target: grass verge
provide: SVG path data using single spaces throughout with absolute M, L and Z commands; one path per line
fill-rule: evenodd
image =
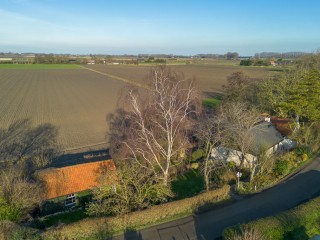
M 320 234 L 320 197 L 318 197 L 304 204 L 300 205 L 296 207 L 291 210 L 278 214 L 274 216 L 261 219 L 251 222 L 247 224 L 237 225 L 232 227 L 226 228 L 223 232 L 223 239 L 227 240 L 230 239 L 236 239 L 232 237 L 240 233 L 241 229 L 248 228 L 254 229 L 258 231 L 263 235 L 265 239 L 280 240 L 298 240 L 309 239 L 317 234 Z

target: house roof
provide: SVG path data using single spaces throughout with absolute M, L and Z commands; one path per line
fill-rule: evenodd
M 252 150 L 252 153 L 256 155 L 260 154 L 263 150 L 266 150 L 272 147 L 283 140 L 284 138 L 282 135 L 276 128 L 272 123 L 264 121 L 256 125 L 253 129 L 254 143 L 255 141 L 254 146 Z
M 271 123 L 273 123 L 278 131 L 285 136 L 287 136 L 291 134 L 292 133 L 292 129 L 291 129 L 290 125 L 293 121 L 291 119 L 285 118 L 271 117 Z
M 112 159 L 101 161 L 88 163 L 59 168 L 50 168 L 38 171 L 35 175 L 45 183 L 47 192 L 46 193 L 46 199 L 50 199 L 86 190 L 93 188 L 98 186 L 99 178 L 106 170 L 115 170 L 115 165 Z

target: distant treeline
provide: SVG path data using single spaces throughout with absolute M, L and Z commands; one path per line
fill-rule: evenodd
M 263 52 L 259 53 L 255 53 L 254 58 L 283 58 L 281 59 L 288 58 L 298 58 L 302 56 L 310 54 L 311 53 L 301 52 L 286 52 L 282 53 L 276 52 Z
M 265 61 L 259 61 L 259 59 L 281 59 L 283 64 L 285 59 L 292 59 L 299 58 L 309 54 L 304 52 L 287 52 L 283 53 L 273 52 L 263 52 L 254 54 L 254 56 L 239 56 L 239 53 L 235 52 L 228 52 L 224 54 L 207 53 L 185 56 L 187 55 L 160 54 L 156 54 L 118 55 L 90 54 L 85 55 L 67 54 L 57 54 L 49 53 L 51 54 L 39 53 L 11 53 L 13 52 L 6 53 L 0 52 L 0 63 L 9 64 L 7 63 L 33 64 L 31 63 L 60 64 L 72 63 L 81 64 L 106 64 L 111 63 L 124 64 L 155 63 L 165 64 L 167 60 L 172 60 L 192 58 L 211 59 L 226 59 L 230 60 L 235 59 L 244 59 L 241 65 L 270 65 L 270 63 Z

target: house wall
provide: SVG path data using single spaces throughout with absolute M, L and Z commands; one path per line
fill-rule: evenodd
M 214 159 L 223 161 L 228 162 L 234 162 L 238 167 L 241 163 L 241 159 L 243 155 L 242 152 L 235 150 L 227 148 L 221 147 L 215 147 L 217 148 L 213 148 L 211 154 L 211 158 Z M 251 154 L 246 154 L 245 159 L 246 157 L 246 161 L 244 161 L 244 166 L 247 167 L 248 167 L 248 162 L 250 163 L 257 160 L 257 157 Z

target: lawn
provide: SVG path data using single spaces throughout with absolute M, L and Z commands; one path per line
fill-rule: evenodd
M 203 105 L 204 106 L 211 109 L 216 109 L 220 104 L 222 100 L 221 98 L 206 98 L 208 99 L 204 99 L 202 103 Z

